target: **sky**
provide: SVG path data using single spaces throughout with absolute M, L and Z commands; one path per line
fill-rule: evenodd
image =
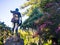
M 0 0 L 0 20 L 1 22 L 5 22 L 5 23 L 7 26 L 12 27 L 12 21 L 11 23 L 12 15 L 10 12 L 10 10 L 15 10 L 15 8 L 19 8 L 20 12 L 21 13 L 27 10 L 25 9 L 20 9 L 20 7 L 27 1 L 25 0 Z M 23 16 L 25 17 L 22 17 L 22 21 L 26 21 L 24 20 L 28 18 L 27 16 Z

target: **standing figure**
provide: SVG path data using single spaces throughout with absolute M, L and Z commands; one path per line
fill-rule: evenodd
M 22 18 L 18 8 L 16 8 L 15 11 L 10 11 L 13 15 L 13 17 L 11 21 L 13 23 L 13 27 L 12 31 L 17 34 L 18 34 L 18 25 L 19 27 L 22 23 Z

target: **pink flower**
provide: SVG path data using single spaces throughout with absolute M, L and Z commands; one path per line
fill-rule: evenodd
M 42 24 L 42 25 L 38 27 L 40 28 L 38 29 L 43 30 L 44 27 L 45 29 L 46 25 L 47 24 Z
M 52 3 L 47 3 L 46 6 L 48 8 L 52 6 L 54 4 Z
M 57 34 L 60 30 L 60 25 L 56 31 Z
M 44 22 L 44 23 L 52 25 L 53 23 L 51 21 L 48 21 Z

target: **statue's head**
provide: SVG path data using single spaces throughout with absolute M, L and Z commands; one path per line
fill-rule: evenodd
M 15 11 L 19 11 L 18 7 L 17 9 L 16 7 Z

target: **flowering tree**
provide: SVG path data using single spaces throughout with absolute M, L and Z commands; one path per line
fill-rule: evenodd
M 30 22 L 32 22 L 32 23 L 30 23 L 31 24 L 33 23 L 33 24 L 35 24 L 35 26 L 37 26 L 38 29 L 38 31 L 36 32 L 36 35 L 39 35 L 40 37 L 42 37 L 43 40 L 46 40 L 50 38 L 53 38 L 54 37 L 59 39 L 60 38 L 60 1 L 59 0 L 40 0 L 40 3 L 39 2 L 37 3 L 37 2 L 33 4 L 32 4 L 34 6 L 35 5 L 37 8 L 39 8 L 37 9 L 38 10 L 38 9 L 42 9 L 41 11 L 42 11 L 42 13 L 43 15 L 39 18 L 39 16 L 38 16 L 38 18 L 36 19 L 36 17 L 34 18 L 34 20 L 32 20 L 34 16 L 35 13 L 34 14 L 30 13 L 31 15 L 34 15 L 30 17 L 28 20 L 28 23 L 30 19 Z M 34 11 L 32 10 L 33 13 Z M 38 6 L 36 4 L 38 4 Z M 27 24 L 26 22 L 25 24 Z M 33 9 L 35 10 L 34 8 Z M 36 15 L 38 14 L 39 15 L 38 13 Z M 34 1 L 33 1 L 34 2 Z M 36 12 L 36 11 L 35 12 Z M 32 18 L 32 19 L 31 19 Z M 36 19 L 36 20 L 35 19 Z M 33 22 L 32 22 L 33 21 Z

